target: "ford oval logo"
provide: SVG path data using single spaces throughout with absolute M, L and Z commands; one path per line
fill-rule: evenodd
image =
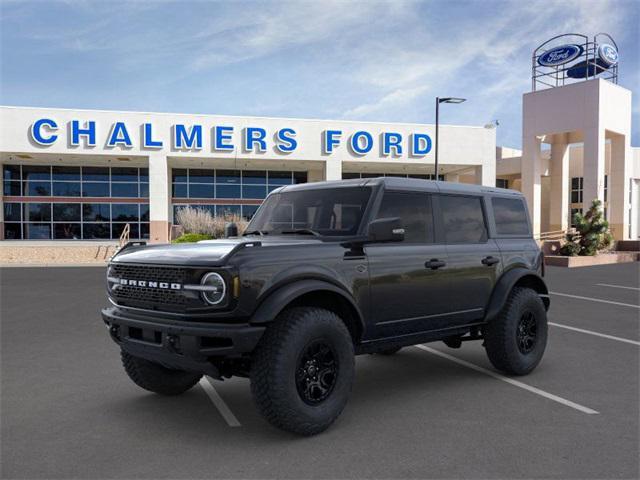
M 617 49 L 613 46 L 609 44 L 601 44 L 598 49 L 598 58 L 608 66 L 614 66 L 618 61 L 618 53 Z
M 559 46 L 549 50 L 540 55 L 537 62 L 542 66 L 552 67 L 567 63 L 575 59 L 581 55 L 583 51 L 583 47 L 578 45 L 570 44 Z

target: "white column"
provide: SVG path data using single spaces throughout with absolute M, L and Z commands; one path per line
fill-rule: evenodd
M 630 182 L 632 161 L 632 154 L 628 135 L 616 135 L 612 138 L 611 147 L 610 172 L 609 171 L 608 186 L 609 220 L 612 235 L 617 240 L 629 239 Z
M 150 212 L 150 243 L 165 243 L 169 241 L 170 216 L 171 201 L 170 190 L 170 169 L 168 164 L 168 160 L 165 154 L 158 153 L 149 155 L 149 190 Z
M 531 218 L 534 234 L 540 233 L 541 213 L 541 183 L 542 165 L 540 149 L 541 149 L 541 140 L 534 135 L 524 136 L 523 143 L 523 151 L 521 173 L 522 171 L 522 191 L 526 199 Z
M 492 160 L 481 165 L 475 166 L 475 176 L 476 184 L 485 186 L 490 187 L 495 187 L 496 183 L 496 163 L 494 158 Z
M 549 231 L 564 230 L 568 228 L 569 202 L 569 151 L 566 134 L 555 135 L 554 142 L 551 147 L 550 172 L 550 194 Z
M 334 158 L 328 158 L 325 162 L 325 180 L 342 180 L 342 163 L 340 159 Z
M 588 129 L 584 131 L 583 169 L 583 211 L 587 211 L 594 199 L 599 199 L 602 203 L 604 200 L 604 185 L 605 163 L 605 130 L 597 126 Z

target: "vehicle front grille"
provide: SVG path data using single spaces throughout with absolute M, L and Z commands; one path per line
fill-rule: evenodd
M 142 287 L 135 285 L 127 285 L 115 283 L 110 292 L 114 300 L 120 305 L 177 312 L 183 311 L 189 307 L 202 307 L 203 303 L 197 293 L 180 289 Z M 131 280 L 183 285 L 187 283 L 199 283 L 199 279 L 194 278 L 195 272 L 182 267 L 167 267 L 148 265 L 131 265 L 114 263 L 110 266 L 109 277 L 113 279 L 124 279 Z

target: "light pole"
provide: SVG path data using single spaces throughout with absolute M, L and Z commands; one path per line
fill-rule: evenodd
M 462 103 L 467 100 L 465 98 L 451 97 L 436 97 L 436 113 L 435 136 L 435 168 L 434 177 L 437 182 L 438 180 L 438 149 L 439 143 L 438 139 L 439 133 L 439 107 L 440 103 L 450 103 L 457 104 Z

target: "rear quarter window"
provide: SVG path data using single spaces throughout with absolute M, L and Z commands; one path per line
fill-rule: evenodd
M 526 236 L 530 235 L 530 231 L 527 213 L 523 200 L 519 198 L 493 198 L 491 200 L 496 226 L 496 231 L 498 235 L 519 235 Z

